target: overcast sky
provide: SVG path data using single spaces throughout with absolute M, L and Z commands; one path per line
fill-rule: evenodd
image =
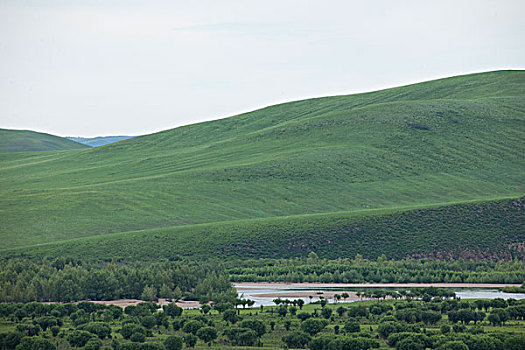
M 201 121 L 220 118 L 282 102 L 312 97 L 367 91 L 460 74 L 499 69 L 525 69 L 525 0 L 505 1 L 423 1 L 304 1 L 193 0 L 151 1 L 116 0 L 112 1 L 78 0 L 0 1 L 0 127 L 41 131 L 63 136 L 136 135 L 149 133 Z

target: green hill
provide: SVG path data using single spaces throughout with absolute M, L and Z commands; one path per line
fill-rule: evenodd
M 88 148 L 88 146 L 58 136 L 26 130 L 20 130 L 0 129 L 0 153 L 27 152 L 64 150 L 81 149 Z
M 247 242 L 243 247 L 265 257 L 290 253 L 282 248 L 282 240 L 292 224 L 298 237 L 310 237 L 304 246 L 332 235 L 345 234 L 340 224 L 331 223 L 333 213 L 344 212 L 336 221 L 367 220 L 367 236 L 379 238 L 406 234 L 413 238 L 436 237 L 436 243 L 424 249 L 421 254 L 446 253 L 476 242 L 480 255 L 505 254 L 524 241 L 524 224 L 519 215 L 505 217 L 506 230 L 490 236 L 490 231 L 499 223 L 497 215 L 486 220 L 488 227 L 475 222 L 476 211 L 468 202 L 479 202 L 483 205 L 505 207 L 498 199 L 517 198 L 524 196 L 525 71 L 500 71 L 455 77 L 363 94 L 322 98 L 287 103 L 220 120 L 186 126 L 91 149 L 50 154 L 0 155 L 0 194 L 2 249 L 65 241 L 64 245 L 97 242 L 93 249 L 103 251 L 106 245 L 130 252 L 137 236 L 143 237 L 155 253 L 168 236 L 170 244 L 181 245 L 180 236 L 188 239 L 186 251 L 205 249 L 206 237 L 214 237 L 220 232 L 221 240 L 213 240 L 214 250 L 239 249 L 234 243 L 242 237 L 267 237 L 269 246 L 261 250 Z M 449 207 L 455 203 L 468 209 L 447 216 L 443 225 L 414 231 L 422 217 L 409 214 L 416 208 L 431 216 L 449 212 L 428 210 L 437 205 Z M 315 248 L 332 256 L 352 251 L 349 245 L 338 246 L 328 242 Z M 414 219 L 400 226 L 383 224 L 394 217 Z M 385 252 L 398 257 L 405 249 L 401 246 Z M 322 221 L 324 225 L 309 228 L 314 217 Z M 177 247 L 162 246 L 162 250 L 182 251 Z M 407 254 L 417 254 L 417 249 L 407 249 Z M 367 238 L 369 248 L 377 243 Z M 370 257 L 378 250 L 369 249 Z M 149 251 L 142 243 L 141 251 Z

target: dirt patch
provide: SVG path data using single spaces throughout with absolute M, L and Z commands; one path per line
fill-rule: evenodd
M 131 305 L 136 305 L 139 303 L 143 302 L 143 300 L 135 299 L 117 299 L 119 300 L 99 301 L 90 301 L 97 304 L 110 305 L 115 305 L 124 308 Z M 198 301 L 178 301 L 174 303 L 183 308 L 197 308 L 201 306 Z M 166 305 L 171 302 L 166 299 L 159 299 L 156 303 L 162 306 Z

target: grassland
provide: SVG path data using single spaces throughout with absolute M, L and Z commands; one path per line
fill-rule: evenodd
M 524 195 L 525 71 L 502 71 L 456 77 L 364 94 L 331 97 L 287 103 L 220 120 L 187 126 L 91 149 L 41 154 L 0 154 L 1 249 L 8 254 L 25 251 L 36 254 L 58 252 L 145 257 L 190 255 L 207 257 L 216 254 L 239 257 L 297 255 L 313 250 L 331 257 L 341 253 L 351 256 L 360 251 L 372 257 L 386 251 L 393 257 L 460 253 L 460 248 L 478 252 L 483 256 L 508 256 L 510 248 L 524 242 L 523 204 L 520 198 Z
M 58 136 L 26 130 L 20 130 L 0 129 L 0 153 L 25 152 L 31 152 L 52 151 L 63 150 L 84 149 L 89 147 L 87 146 Z

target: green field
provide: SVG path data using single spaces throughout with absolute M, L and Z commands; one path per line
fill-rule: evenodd
M 501 258 L 510 257 L 524 240 L 523 202 L 525 173 L 525 71 L 500 71 L 456 77 L 364 94 L 321 98 L 287 103 L 224 119 L 187 126 L 91 149 L 60 152 L 0 154 L 0 248 L 8 255 L 24 252 L 39 255 L 69 254 L 106 257 L 145 258 L 191 256 L 271 257 L 305 255 L 310 250 L 329 257 L 354 256 L 357 251 L 371 258 L 384 253 L 391 257 L 442 255 L 458 256 L 468 247 L 467 257 Z
M 55 151 L 60 150 L 85 149 L 89 147 L 80 143 L 69 140 L 65 138 L 59 137 L 53 135 L 26 130 L 18 130 L 0 129 L 0 153 L 27 152 Z

